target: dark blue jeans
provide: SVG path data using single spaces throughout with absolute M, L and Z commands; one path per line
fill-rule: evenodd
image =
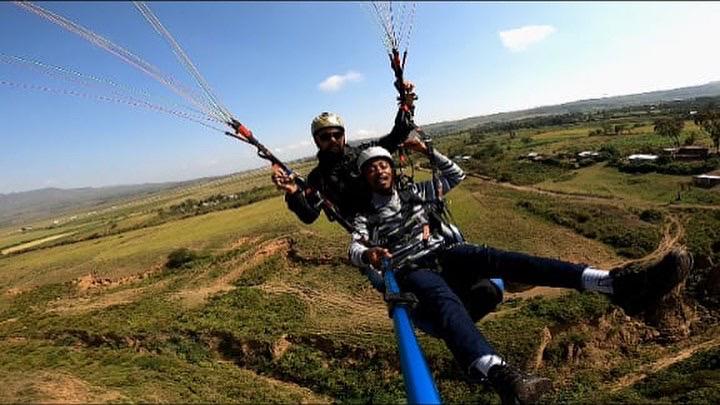
M 417 296 L 419 304 L 412 312 L 412 317 L 419 326 L 444 340 L 457 362 L 466 370 L 473 361 L 484 354 L 497 354 L 475 325 L 478 313 L 484 315 L 501 301 L 501 291 L 486 279 L 499 278 L 525 284 L 581 289 L 581 274 L 586 266 L 514 252 L 510 252 L 469 244 L 461 244 L 437 253 L 435 257 L 435 270 L 430 260 L 418 264 L 415 270 L 400 273 L 398 277 L 400 288 Z M 489 308 L 486 312 L 479 308 Z

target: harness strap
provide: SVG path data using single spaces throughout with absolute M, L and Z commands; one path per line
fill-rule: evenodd
M 414 294 L 410 292 L 390 293 L 386 291 L 384 295 L 384 300 L 388 306 L 388 316 L 392 319 L 392 314 L 395 306 L 400 305 L 404 305 L 411 310 L 415 308 L 419 304 L 419 300 Z
M 316 197 L 317 201 L 315 204 L 311 204 L 313 208 L 319 211 L 323 207 L 324 203 L 324 200 L 318 190 L 316 190 L 312 187 L 308 187 L 304 192 L 306 197 L 312 196 L 311 195 Z

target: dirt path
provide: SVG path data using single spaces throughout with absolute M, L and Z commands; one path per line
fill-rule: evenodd
M 618 382 L 610 386 L 609 389 L 612 393 L 633 385 L 642 380 L 648 376 L 665 369 L 672 365 L 687 359 L 697 352 L 708 350 L 715 347 L 720 346 L 720 337 L 715 337 L 709 340 L 694 344 L 685 348 L 678 352 L 667 355 L 644 367 L 640 371 L 622 377 Z
M 5 255 L 12 253 L 17 252 L 37 246 L 42 244 L 48 242 L 55 240 L 74 234 L 76 232 L 69 232 L 50 236 L 44 238 L 38 239 L 25 243 L 2 250 L 0 254 Z
M 671 204 L 666 207 L 673 209 L 694 209 L 715 210 L 720 210 L 720 205 L 713 205 L 693 204 Z
M 672 249 L 680 244 L 680 242 L 685 235 L 685 229 L 681 222 L 675 215 L 667 214 L 665 223 L 663 226 L 662 237 L 657 247 L 654 251 L 643 257 L 638 259 L 620 261 L 611 265 L 607 268 L 619 267 L 631 263 L 637 263 L 650 262 L 662 258 Z
M 506 182 L 499 182 L 491 178 L 485 176 L 469 173 L 466 176 L 472 177 L 486 183 L 518 191 L 529 192 L 542 195 L 565 198 L 571 198 L 600 203 L 604 204 L 621 202 L 625 200 L 611 197 L 606 197 L 589 194 L 564 192 L 547 190 L 532 186 L 521 186 Z
M 280 251 L 287 252 L 289 248 L 289 238 L 280 238 L 268 242 L 253 250 L 249 251 L 243 255 L 241 263 L 229 272 L 205 284 L 194 285 L 190 288 L 180 290 L 172 296 L 180 301 L 188 307 L 193 307 L 202 304 L 212 295 L 217 293 L 229 291 L 235 288 L 232 283 L 248 269 L 259 264 L 270 256 Z
M 669 214 L 666 216 L 667 220 L 663 232 L 663 237 L 657 249 L 653 254 L 662 256 L 671 250 L 675 246 L 676 246 L 685 235 L 685 230 L 680 220 L 675 215 Z

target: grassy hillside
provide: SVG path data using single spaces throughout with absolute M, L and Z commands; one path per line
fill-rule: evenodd
M 92 214 L 83 210 L 58 225 L 44 219 L 30 224 L 34 229 L 22 233 L 13 227 L 0 232 L 0 342 L 0 402 L 403 402 L 405 398 L 391 323 L 381 297 L 346 259 L 348 238 L 339 227 L 323 218 L 311 226 L 302 225 L 285 207 L 282 197 L 269 186 L 268 172 L 214 180 L 106 206 Z M 611 159 L 576 166 L 557 156 L 556 162 L 533 162 L 517 158 L 532 151 L 552 156 L 611 145 L 622 154 L 667 145 L 653 134 L 643 116 L 624 117 L 638 126 L 623 135 L 589 136 L 596 124 L 582 123 L 521 129 L 513 136 L 502 130 L 481 134 L 459 131 L 436 142 L 440 151 L 473 156 L 463 164 L 471 176 L 447 197 L 456 220 L 471 242 L 596 265 L 605 269 L 662 251 L 674 243 L 687 243 L 696 256 L 696 267 L 679 302 L 686 302 L 678 316 L 653 320 L 628 317 L 604 296 L 543 288 L 507 294 L 501 307 L 477 325 L 512 364 L 554 379 L 557 389 L 548 400 L 576 402 L 718 402 L 718 338 L 720 223 L 720 190 L 689 187 L 689 176 L 621 173 Z M 468 383 L 441 340 L 418 334 L 445 401 L 452 403 L 498 403 L 496 395 L 484 386 Z

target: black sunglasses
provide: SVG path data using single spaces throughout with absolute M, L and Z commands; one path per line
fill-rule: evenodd
M 324 142 L 329 142 L 332 138 L 338 141 L 344 137 L 344 132 L 342 131 L 328 131 L 316 135 L 318 139 Z

